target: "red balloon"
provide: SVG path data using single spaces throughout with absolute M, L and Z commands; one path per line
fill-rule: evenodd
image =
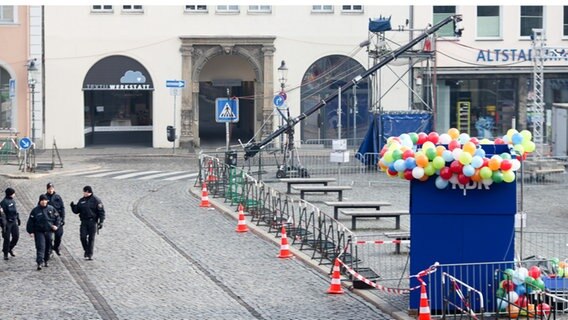
M 449 167 L 444 167 L 440 169 L 440 173 L 439 175 L 445 180 L 449 180 L 452 176 L 453 173 L 452 172 Z
M 408 150 L 404 151 L 402 155 L 402 159 L 405 160 L 410 157 L 413 157 L 414 156 L 414 152 L 411 150 Z
M 470 181 L 470 177 L 465 176 L 463 173 L 459 173 L 461 174 L 458 174 L 458 182 L 463 185 L 467 185 Z
M 550 305 L 549 305 L 545 303 L 541 303 L 536 306 L 537 314 L 541 316 L 543 315 L 547 316 L 550 312 L 551 308 Z
M 475 137 L 471 137 L 470 140 L 470 142 L 474 143 L 476 146 L 479 145 L 479 139 Z
M 528 275 L 529 273 L 529 276 L 535 279 L 539 279 L 541 275 L 541 273 L 540 268 L 536 266 L 532 266 L 529 270 Z
M 439 139 L 439 136 L 437 132 L 430 132 L 428 135 L 428 141 L 430 141 L 435 144 L 437 144 Z
M 487 167 L 489 163 L 489 159 L 485 157 L 484 156 L 483 161 L 482 167 Z
M 425 143 L 424 142 L 428 141 L 428 135 L 426 134 L 427 133 L 421 132 L 418 134 L 418 138 L 417 145 L 421 145 Z
M 452 173 L 461 173 L 463 168 L 463 166 L 459 161 L 455 160 L 450 164 L 450 169 Z
M 512 167 L 512 163 L 511 161 L 507 159 L 503 159 L 500 166 L 501 170 L 506 171 L 510 170 Z
M 503 280 L 501 283 L 502 288 L 507 292 L 515 290 L 515 285 L 512 280 Z
M 497 138 L 494 140 L 494 144 L 505 144 L 505 141 L 501 138 Z
M 460 143 L 456 140 L 452 140 L 448 145 L 448 150 L 452 151 L 457 148 L 460 148 L 461 147 Z
M 526 308 L 528 304 L 528 300 L 526 296 L 523 294 L 524 295 L 520 295 L 516 302 L 514 303 L 523 308 Z
M 516 156 L 517 160 L 521 161 L 526 160 L 527 156 L 527 152 L 526 152 L 521 156 Z
M 404 178 L 409 181 L 413 179 L 412 170 L 408 169 L 404 171 Z
M 390 176 L 394 176 L 398 175 L 398 172 L 397 171 L 393 171 L 389 168 L 388 170 L 387 168 L 387 171 Z

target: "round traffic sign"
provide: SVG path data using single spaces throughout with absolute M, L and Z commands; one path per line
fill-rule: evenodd
M 27 137 L 23 137 L 25 138 L 20 139 L 19 144 L 20 148 L 23 149 L 27 149 L 31 147 L 32 143 L 31 139 Z
M 276 107 L 280 107 L 283 106 L 285 99 L 286 98 L 279 94 L 277 95 L 275 95 L 273 99 L 273 102 Z

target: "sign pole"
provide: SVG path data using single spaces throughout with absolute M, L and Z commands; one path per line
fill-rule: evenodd
M 176 94 L 174 95 L 174 99 L 173 116 L 173 123 L 174 129 L 176 126 L 176 105 L 177 93 L 177 89 L 172 89 L 176 91 Z M 172 143 L 172 154 L 175 154 L 175 137 L 174 135 L 174 140 Z

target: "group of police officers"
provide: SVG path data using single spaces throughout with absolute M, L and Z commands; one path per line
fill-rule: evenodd
M 40 194 L 37 206 L 30 212 L 25 231 L 33 237 L 35 242 L 37 270 L 48 267 L 48 262 L 53 251 L 56 255 L 61 255 L 61 244 L 65 222 L 65 205 L 60 195 L 55 192 L 54 184 L 50 182 L 46 185 L 47 190 L 45 194 Z M 105 219 L 105 211 L 102 201 L 94 195 L 91 186 L 84 186 L 83 191 L 83 197 L 78 200 L 77 204 L 71 201 L 70 206 L 73 213 L 78 214 L 81 221 L 80 230 L 80 238 L 84 252 L 84 259 L 92 260 L 95 236 L 102 227 Z M 2 232 L 3 243 L 2 250 L 5 261 L 15 256 L 14 249 L 19 241 L 19 228 L 21 221 L 14 198 L 15 190 L 9 187 L 5 191 L 5 197 L 0 203 L 0 228 Z

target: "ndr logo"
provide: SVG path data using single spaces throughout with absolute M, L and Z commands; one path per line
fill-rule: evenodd
M 464 190 L 464 189 L 469 190 L 475 189 L 482 190 L 482 189 L 486 190 L 490 190 L 490 189 L 489 185 L 487 185 L 481 182 L 470 181 L 467 185 L 460 184 L 456 183 L 451 183 L 452 187 L 452 189 L 456 189 L 458 188 Z

